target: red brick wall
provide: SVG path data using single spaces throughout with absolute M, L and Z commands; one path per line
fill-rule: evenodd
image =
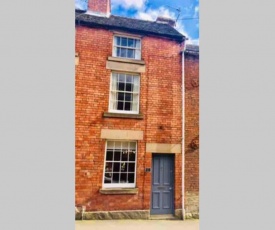
M 89 0 L 88 3 L 88 9 L 95 12 L 98 12 L 106 14 L 106 13 L 110 13 L 110 0 Z
M 145 167 L 151 167 L 152 154 L 145 151 L 146 142 L 169 143 L 181 143 L 181 62 L 180 47 L 177 42 L 158 38 L 148 37 L 142 37 L 142 58 L 146 64 L 146 72 L 141 75 L 140 112 L 145 116 L 143 120 L 115 118 L 103 118 L 102 113 L 108 111 L 109 89 L 111 71 L 106 69 L 106 63 L 107 57 L 112 55 L 112 49 L 113 33 L 107 30 L 77 27 L 76 32 L 76 51 L 79 55 L 79 63 L 76 67 L 75 91 L 76 95 L 75 116 L 76 134 L 75 138 L 76 149 L 75 166 L 76 170 L 75 183 L 75 200 L 76 204 L 86 205 L 87 211 L 134 210 L 150 209 L 151 173 L 145 173 Z M 105 140 L 100 139 L 101 129 L 117 129 L 140 130 L 144 131 L 144 140 L 138 142 L 137 185 L 139 190 L 137 195 L 101 195 L 98 190 L 102 187 L 103 167 L 104 162 Z M 176 154 L 175 158 L 176 164 L 175 180 L 176 185 L 175 200 L 175 208 L 181 208 L 181 154 Z
M 199 209 L 199 57 L 186 54 L 185 57 L 185 208 L 187 213 L 198 213 Z

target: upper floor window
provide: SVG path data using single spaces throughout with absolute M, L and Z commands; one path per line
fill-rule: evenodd
M 122 36 L 114 36 L 114 43 L 113 52 L 113 56 L 118 57 L 125 58 L 141 60 L 141 40 L 137 38 L 126 37 Z
M 140 80 L 140 76 L 135 74 L 123 73 L 119 73 L 113 72 L 112 74 L 111 81 L 110 94 L 109 111 L 112 112 L 128 113 L 137 114 L 139 111 L 139 102 Z

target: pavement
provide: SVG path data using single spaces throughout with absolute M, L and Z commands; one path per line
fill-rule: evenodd
M 143 230 L 154 230 L 152 229 L 161 230 L 168 230 L 166 229 L 175 230 L 199 230 L 199 220 L 184 220 L 186 221 L 178 220 L 85 220 L 83 221 L 75 221 L 75 230 L 114 230 L 120 229 Z

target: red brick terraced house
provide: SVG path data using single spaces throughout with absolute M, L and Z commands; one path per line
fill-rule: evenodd
M 88 12 L 76 12 L 75 25 L 76 38 L 75 49 L 75 191 L 76 219 L 126 219 L 180 218 L 198 217 L 199 180 L 198 169 L 199 149 L 198 140 L 199 136 L 198 123 L 198 50 L 194 47 L 190 47 L 184 50 L 186 38 L 174 28 L 174 21 L 160 17 L 154 22 L 116 16 L 110 14 L 110 0 L 88 0 Z

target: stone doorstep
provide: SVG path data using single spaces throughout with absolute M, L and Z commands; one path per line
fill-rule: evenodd
M 175 216 L 176 215 L 169 214 L 165 214 L 167 215 L 152 215 L 148 218 L 151 220 L 178 220 L 180 219 Z

